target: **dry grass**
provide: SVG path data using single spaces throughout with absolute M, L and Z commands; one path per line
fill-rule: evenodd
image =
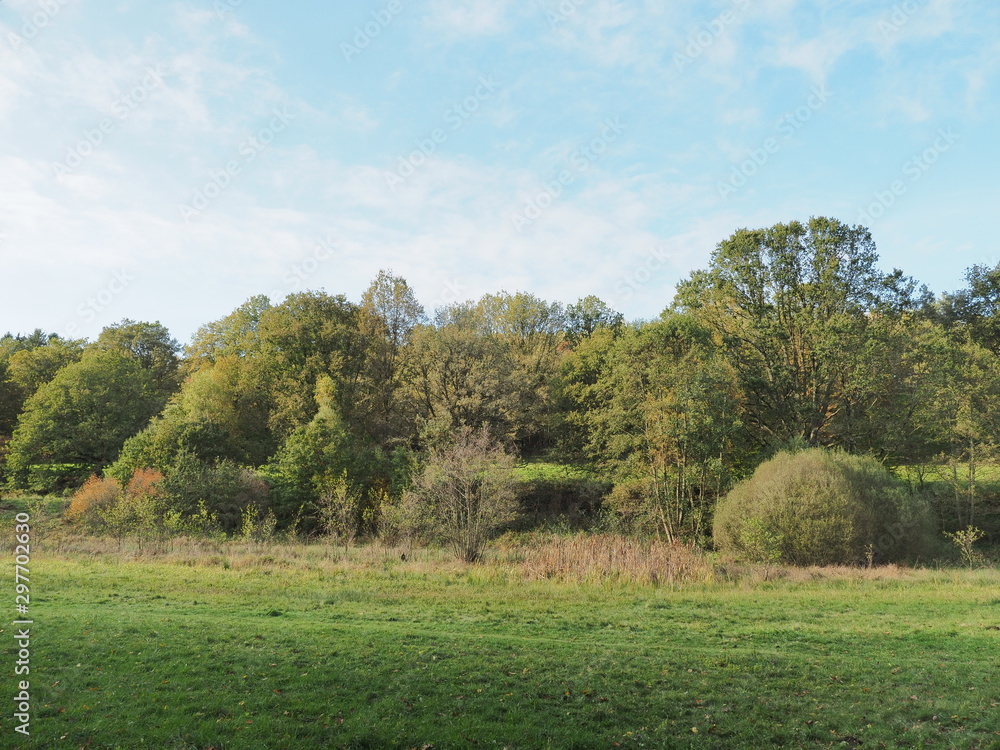
M 390 566 L 404 566 L 412 572 L 442 572 L 466 570 L 471 566 L 458 562 L 446 551 L 433 548 L 407 548 L 370 544 L 352 546 L 346 550 L 342 545 L 323 541 L 274 540 L 268 541 L 253 541 L 236 538 L 226 540 L 181 536 L 144 542 L 141 546 L 132 538 L 120 543 L 111 537 L 86 534 L 62 529 L 46 537 L 40 548 L 47 556 L 67 558 L 98 558 L 126 563 L 139 561 L 158 562 L 196 567 L 221 567 L 238 570 L 261 568 L 294 569 L 315 569 L 331 571 L 383 570 Z
M 926 572 L 919 569 L 904 567 L 893 564 L 868 568 L 842 565 L 801 567 L 771 564 L 751 564 L 730 561 L 715 565 L 716 579 L 750 587 L 764 583 L 775 581 L 786 581 L 796 583 L 833 580 L 842 581 L 885 581 L 914 580 L 923 576 Z
M 80 533 L 68 526 L 55 527 L 34 540 L 37 551 L 49 557 L 110 559 L 125 563 L 139 561 L 241 570 L 266 569 L 298 569 L 334 573 L 364 573 L 397 569 L 411 575 L 456 575 L 475 580 L 549 580 L 602 583 L 623 583 L 654 586 L 717 585 L 753 588 L 775 582 L 802 583 L 825 581 L 915 581 L 963 574 L 963 570 L 912 568 L 891 565 L 868 568 L 844 566 L 806 567 L 744 563 L 720 558 L 695 547 L 609 534 L 545 535 L 531 534 L 500 538 L 480 564 L 462 563 L 446 550 L 432 547 L 387 546 L 375 542 L 346 548 L 329 542 L 276 539 L 270 541 L 224 540 L 199 537 L 176 537 L 139 543 Z M 1000 574 L 994 567 L 967 574 L 996 582 Z M 10 545 L 0 538 L 0 552 Z
M 548 579 L 590 581 L 624 581 L 657 585 L 714 581 L 714 568 L 702 551 L 687 545 L 635 539 L 621 535 L 595 534 L 596 535 L 552 536 L 524 549 L 519 565 L 525 576 L 531 579 Z

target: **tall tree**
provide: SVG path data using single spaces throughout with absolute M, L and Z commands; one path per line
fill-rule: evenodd
M 730 478 L 741 469 L 740 462 L 748 457 L 741 439 L 738 391 L 735 374 L 715 347 L 710 332 L 689 315 L 665 314 L 662 320 L 625 330 L 616 340 L 608 330 L 603 335 L 610 347 L 592 372 L 579 366 L 565 372 L 578 380 L 565 391 L 583 407 L 582 421 L 587 437 L 586 447 L 591 457 L 617 481 L 610 499 L 611 506 L 637 523 L 660 531 L 669 539 L 700 537 L 705 533 L 712 503 L 728 487 Z M 600 333 L 583 343 L 573 359 L 593 362 L 594 343 L 602 337 Z
M 485 295 L 476 306 L 476 316 L 483 332 L 501 347 L 510 366 L 506 386 L 513 403 L 512 424 L 518 449 L 527 456 L 553 446 L 556 420 L 555 411 L 556 382 L 565 325 L 564 309 L 560 303 L 551 303 L 523 291 L 515 294 L 501 292 L 493 295 Z
M 114 461 L 126 439 L 137 432 L 163 407 L 164 401 L 156 386 L 152 375 L 133 358 L 114 351 L 94 353 L 60 371 L 53 380 L 43 386 L 28 400 L 11 440 L 7 463 L 10 474 L 15 483 L 22 485 L 28 480 L 33 469 L 66 464 L 84 465 L 88 470 L 99 470 Z
M 778 445 L 794 437 L 812 444 L 831 444 L 834 422 L 851 406 L 849 380 L 860 376 L 873 318 L 897 315 L 914 307 L 914 283 L 897 271 L 886 275 L 878 269 L 876 247 L 867 229 L 859 226 L 851 227 L 832 219 L 814 217 L 805 225 L 795 222 L 758 230 L 740 230 L 715 248 L 709 269 L 695 272 L 678 286 L 674 309 L 691 313 L 717 337 L 728 360 L 738 374 L 744 398 L 746 425 L 755 439 L 765 445 Z
M 985 347 L 996 353 L 1000 353 L 1000 263 L 992 267 L 980 263 L 967 269 L 965 276 L 967 287 L 953 293 L 943 295 L 937 306 L 938 313 L 942 322 L 954 333 L 965 337 L 978 345 Z
M 364 413 L 359 388 L 364 370 L 365 354 L 364 340 L 359 328 L 359 308 L 341 295 L 331 296 L 321 292 L 312 291 L 289 295 L 282 304 L 265 310 L 261 315 L 256 334 L 260 338 L 259 351 L 249 357 L 272 392 L 274 404 L 271 416 L 271 428 L 281 437 L 312 419 L 318 408 L 313 395 L 320 377 L 329 376 L 335 381 L 337 405 L 352 429 L 358 429 Z
M 363 295 L 359 313 L 359 326 L 366 348 L 365 367 L 360 395 L 365 414 L 364 430 L 373 441 L 385 447 L 405 441 L 413 435 L 416 414 L 413 404 L 403 396 L 402 385 L 412 365 L 411 359 L 413 332 L 417 326 L 426 323 L 426 314 L 405 279 L 382 270 Z
M 418 410 L 423 438 L 433 443 L 440 442 L 462 425 L 477 429 L 486 426 L 505 439 L 513 439 L 516 434 L 516 399 L 511 388 L 511 363 L 501 345 L 494 338 L 483 335 L 477 327 L 461 322 L 448 322 L 434 326 L 420 326 L 415 330 L 412 346 L 413 371 L 409 383 L 409 395 Z
M 589 295 L 566 307 L 565 316 L 566 335 L 570 342 L 575 344 L 582 339 L 590 336 L 601 327 L 617 331 L 621 329 L 625 319 L 622 314 L 613 310 L 597 296 Z
M 228 315 L 223 318 L 200 327 L 194 336 L 190 345 L 185 348 L 185 370 L 190 372 L 204 365 L 213 363 L 219 356 L 248 357 L 260 349 L 260 338 L 258 331 L 261 319 L 272 306 L 267 296 L 257 295 L 249 299 Z
M 3 446 L 10 437 L 25 403 L 41 386 L 53 379 L 57 372 L 67 365 L 79 361 L 83 353 L 83 340 L 64 340 L 56 334 L 47 334 L 37 329 L 30 336 L 14 336 L 7 334 L 0 341 L 0 459 L 2 459 Z
M 157 388 L 167 394 L 172 393 L 179 386 L 179 344 L 160 323 L 138 322 L 126 319 L 118 323 L 104 328 L 92 348 L 101 351 L 117 351 L 133 358 L 146 370 L 150 373 Z

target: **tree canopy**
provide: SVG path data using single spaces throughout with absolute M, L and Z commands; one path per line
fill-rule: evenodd
M 594 294 L 568 304 L 504 290 L 444 306 L 427 315 L 406 279 L 381 270 L 357 302 L 318 289 L 295 293 L 278 302 L 255 295 L 229 314 L 200 328 L 183 352 L 162 324 L 124 320 L 105 329 L 93 342 L 65 340 L 42 331 L 0 338 L 0 456 L 7 485 L 53 487 L 73 481 L 75 471 L 105 470 L 123 486 L 142 469 L 194 477 L 253 475 L 269 484 L 268 502 L 282 525 L 318 517 L 321 501 L 335 485 L 372 519 L 384 497 L 399 498 L 460 435 L 485 434 L 506 454 L 594 471 L 612 485 L 603 507 L 621 521 L 673 539 L 705 538 L 718 500 L 777 451 L 815 446 L 868 455 L 888 467 L 909 466 L 921 477 L 934 470 L 955 486 L 954 517 L 970 524 L 979 518 L 977 466 L 1000 457 L 1000 266 L 969 268 L 966 288 L 935 298 L 899 270 L 882 270 L 869 229 L 822 217 L 757 229 L 740 229 L 718 244 L 706 265 L 682 280 L 656 320 L 630 322 Z

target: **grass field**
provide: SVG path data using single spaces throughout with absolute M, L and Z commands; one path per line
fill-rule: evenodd
M 133 559 L 98 548 L 40 555 L 33 561 L 32 738 L 20 745 L 8 710 L 0 716 L 0 747 L 205 749 L 278 748 L 827 748 L 1000 748 L 1000 591 L 997 571 L 800 571 L 793 580 L 744 579 L 672 586 L 528 579 L 514 566 L 461 566 L 421 550 L 402 563 L 395 552 L 360 550 L 347 562 L 336 552 L 317 546 L 194 553 L 181 549 L 160 558 Z M 0 636 L 6 691 L 13 694 L 15 649 L 7 626 Z

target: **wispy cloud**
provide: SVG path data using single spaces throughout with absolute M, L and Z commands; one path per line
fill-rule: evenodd
M 510 0 L 432 0 L 425 16 L 425 23 L 430 28 L 449 35 L 472 36 L 484 36 L 500 34 L 509 28 Z

